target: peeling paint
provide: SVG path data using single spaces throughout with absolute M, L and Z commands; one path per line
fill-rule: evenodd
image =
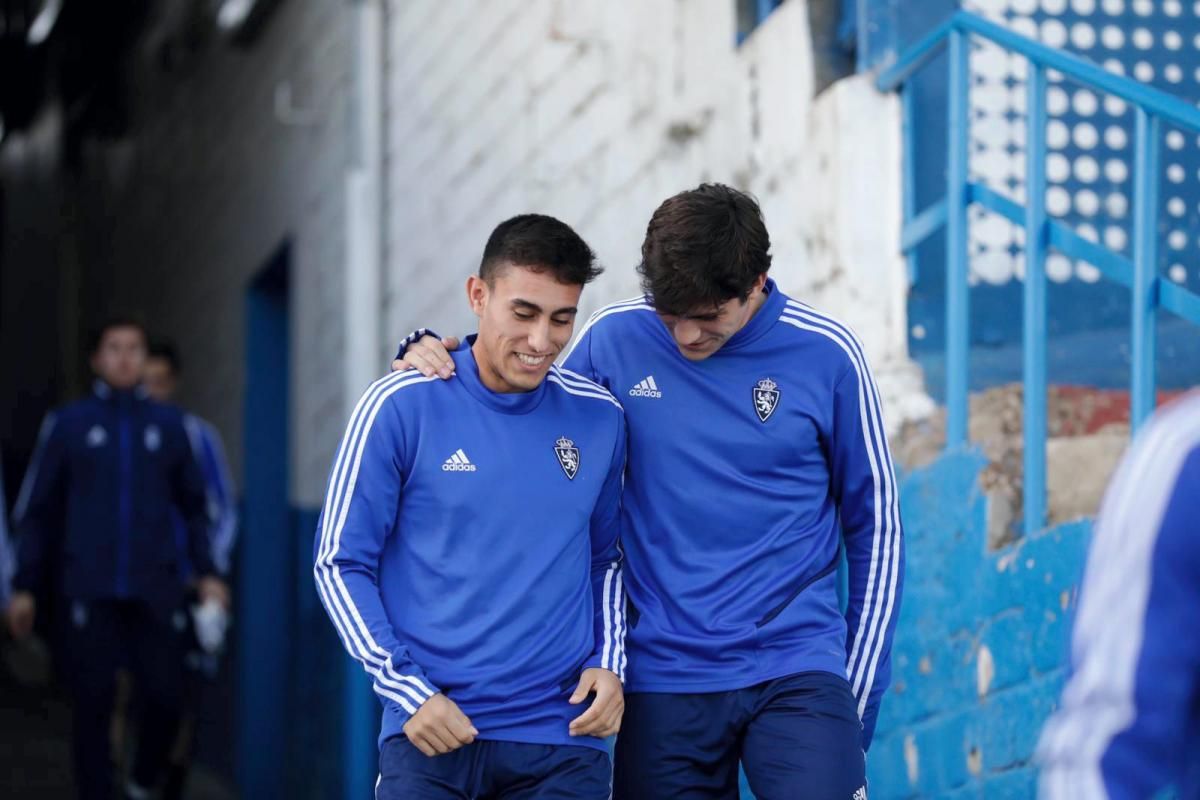
M 976 746 L 972 746 L 967 755 L 967 767 L 971 774 L 977 776 L 982 773 L 982 751 Z
M 998 572 L 1004 572 L 1011 566 L 1018 556 L 1018 552 L 1012 552 L 999 557 L 996 562 L 996 568 Z
M 907 734 L 904 740 L 904 757 L 906 765 L 908 778 L 910 785 L 916 786 L 919 778 L 919 755 L 917 746 L 913 735 Z
M 977 657 L 977 691 L 980 698 L 985 697 L 995 676 L 995 666 L 992 654 L 989 648 L 985 645 L 981 645 Z
M 986 462 L 978 449 L 948 453 L 905 476 L 900 493 L 909 538 L 911 571 L 905 599 L 913 624 L 897 627 L 896 642 L 896 683 L 907 682 L 907 692 L 892 694 L 883 706 L 869 765 L 873 795 L 892 800 L 920 797 L 1036 797 L 1033 749 L 1050 708 L 1061 691 L 1068 618 L 1076 597 L 1073 585 L 1082 570 L 1091 528 L 1086 522 L 1063 526 L 1055 533 L 1034 535 L 995 553 L 984 549 L 986 516 L 977 476 Z M 917 763 L 922 767 L 916 785 L 909 780 Z

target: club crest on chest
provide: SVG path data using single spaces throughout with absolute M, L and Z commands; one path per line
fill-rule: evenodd
M 778 406 L 780 398 L 780 392 L 776 383 L 771 378 L 764 378 L 752 389 L 754 409 L 760 421 L 764 423 L 772 416 Z
M 580 452 L 572 440 L 565 437 L 561 437 L 556 441 L 554 450 L 559 463 L 568 479 L 572 481 L 578 472 L 580 464 Z

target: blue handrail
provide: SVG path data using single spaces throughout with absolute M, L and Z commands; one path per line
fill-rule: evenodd
M 1161 120 L 1200 132 L 1200 110 L 1174 96 L 1112 73 L 1087 60 L 1040 44 L 969 12 L 959 11 L 917 42 L 875 80 L 880 91 L 896 91 L 946 47 L 949 52 L 949 143 L 946 196 L 920 211 L 914 205 L 910 95 L 904 91 L 905 199 L 902 248 L 909 257 L 910 274 L 915 274 L 917 246 L 940 229 L 946 228 L 946 346 L 947 448 L 962 446 L 967 441 L 968 331 L 969 318 L 967 212 L 973 202 L 1024 227 L 1026 264 L 1023 292 L 1024 473 L 1024 531 L 1029 536 L 1045 523 L 1046 347 L 1047 334 L 1045 261 L 1048 248 L 1093 264 L 1105 277 L 1131 289 L 1131 424 L 1136 429 L 1154 409 L 1155 315 L 1160 307 L 1200 326 L 1200 296 L 1157 275 L 1158 239 L 1156 230 Z M 1046 206 L 1046 80 L 1051 69 L 1092 88 L 1121 98 L 1136 108 L 1133 259 L 1086 239 L 1061 222 L 1048 217 Z M 1027 91 L 1027 203 L 1024 207 L 990 188 L 968 180 L 968 49 L 971 35 L 982 37 L 1031 61 Z

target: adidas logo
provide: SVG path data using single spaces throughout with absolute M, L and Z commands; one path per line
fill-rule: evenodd
M 644 397 L 658 399 L 662 397 L 662 393 L 657 386 L 653 376 L 648 376 L 629 390 L 630 397 Z
M 442 466 L 442 471 L 453 472 L 473 472 L 477 470 L 476 465 L 472 464 L 463 450 L 460 447 L 451 457 L 446 460 Z

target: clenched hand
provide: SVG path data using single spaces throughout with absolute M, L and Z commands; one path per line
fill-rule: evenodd
M 439 693 L 429 698 L 405 724 L 403 730 L 408 739 L 428 757 L 448 753 L 474 741 L 478 733 L 469 719 L 454 702 L 443 694 Z

